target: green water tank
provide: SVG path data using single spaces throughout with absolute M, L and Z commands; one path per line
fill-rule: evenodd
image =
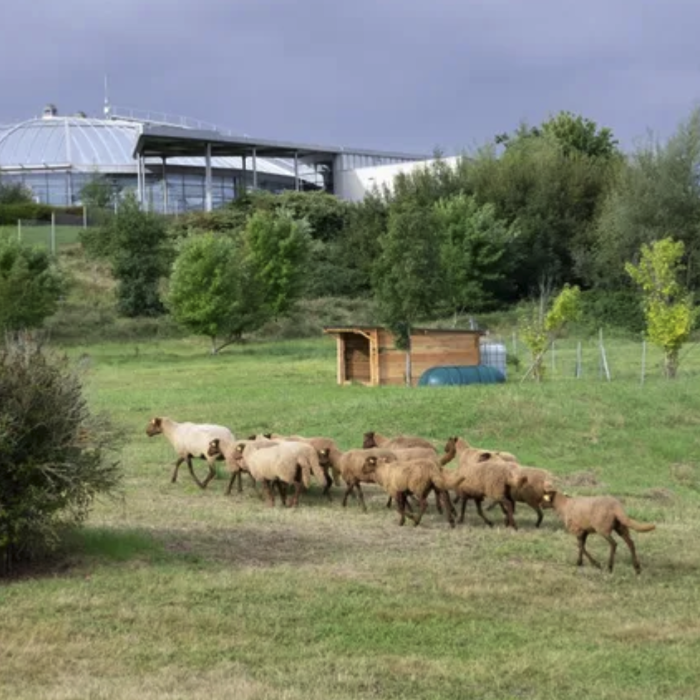
M 505 382 L 505 376 L 499 369 L 485 365 L 476 365 L 474 366 L 438 366 L 429 368 L 420 377 L 418 386 L 446 386 L 501 383 Z

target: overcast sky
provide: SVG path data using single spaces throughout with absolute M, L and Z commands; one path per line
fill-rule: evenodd
M 438 147 L 450 153 L 478 146 L 525 120 L 533 125 L 562 109 L 580 113 L 613 130 L 626 149 L 651 129 L 658 138 L 667 138 L 698 103 L 700 95 L 700 2 L 693 0 L 316 0 L 0 0 L 0 124 L 36 116 L 47 102 L 55 103 L 62 114 L 81 110 L 99 116 L 103 103 L 103 75 L 108 74 L 111 100 L 115 105 L 183 114 L 257 137 L 422 153 Z

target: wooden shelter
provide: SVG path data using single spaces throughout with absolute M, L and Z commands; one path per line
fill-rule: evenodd
M 358 326 L 354 327 L 326 327 L 323 332 L 337 336 L 337 380 L 340 385 L 358 382 L 371 386 L 386 385 L 401 385 L 406 383 L 406 352 L 396 348 L 394 335 L 385 328 L 377 326 Z M 411 384 L 415 385 L 423 372 L 430 367 L 452 365 L 480 365 L 480 341 L 481 331 L 445 329 L 414 328 L 411 334 Z

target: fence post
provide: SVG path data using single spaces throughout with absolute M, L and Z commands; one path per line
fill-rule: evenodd
M 582 374 L 582 345 L 580 339 L 577 345 L 576 366 L 576 370 L 575 374 L 576 378 L 581 378 Z
M 611 377 L 608 364 L 605 350 L 603 342 L 603 331 L 601 327 L 599 330 L 599 348 L 600 352 L 601 368 L 604 373 L 606 377 L 607 381 L 611 381 Z
M 22 230 L 21 219 L 18 219 L 17 226 L 17 239 L 21 244 L 22 234 Z
M 56 254 L 56 215 L 54 210 L 51 214 L 50 239 L 50 247 L 52 254 Z
M 643 387 L 645 381 L 645 377 L 646 355 L 646 338 L 643 338 L 642 347 L 641 375 L 640 383 Z
M 87 227 L 87 208 L 85 204 L 83 204 L 83 228 L 86 229 Z
M 514 357 L 517 357 L 517 336 L 515 331 L 513 331 L 512 336 L 512 350 Z
M 551 366 L 553 376 L 556 370 L 556 359 L 555 361 L 556 354 L 556 350 L 555 341 L 552 341 L 551 348 Z

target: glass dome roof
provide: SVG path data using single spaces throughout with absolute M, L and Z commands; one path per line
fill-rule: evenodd
M 24 169 L 68 169 L 87 172 L 129 172 L 137 170 L 133 153 L 141 128 L 141 123 L 136 121 L 113 119 L 100 119 L 77 116 L 49 116 L 30 120 L 10 126 L 0 126 L 0 166 L 3 170 Z M 286 177 L 293 176 L 293 166 L 286 167 L 280 162 L 258 158 L 257 167 L 259 171 Z M 212 168 L 231 170 L 241 170 L 243 166 L 241 157 L 217 157 L 212 159 Z M 167 164 L 204 168 L 203 158 L 171 158 Z

